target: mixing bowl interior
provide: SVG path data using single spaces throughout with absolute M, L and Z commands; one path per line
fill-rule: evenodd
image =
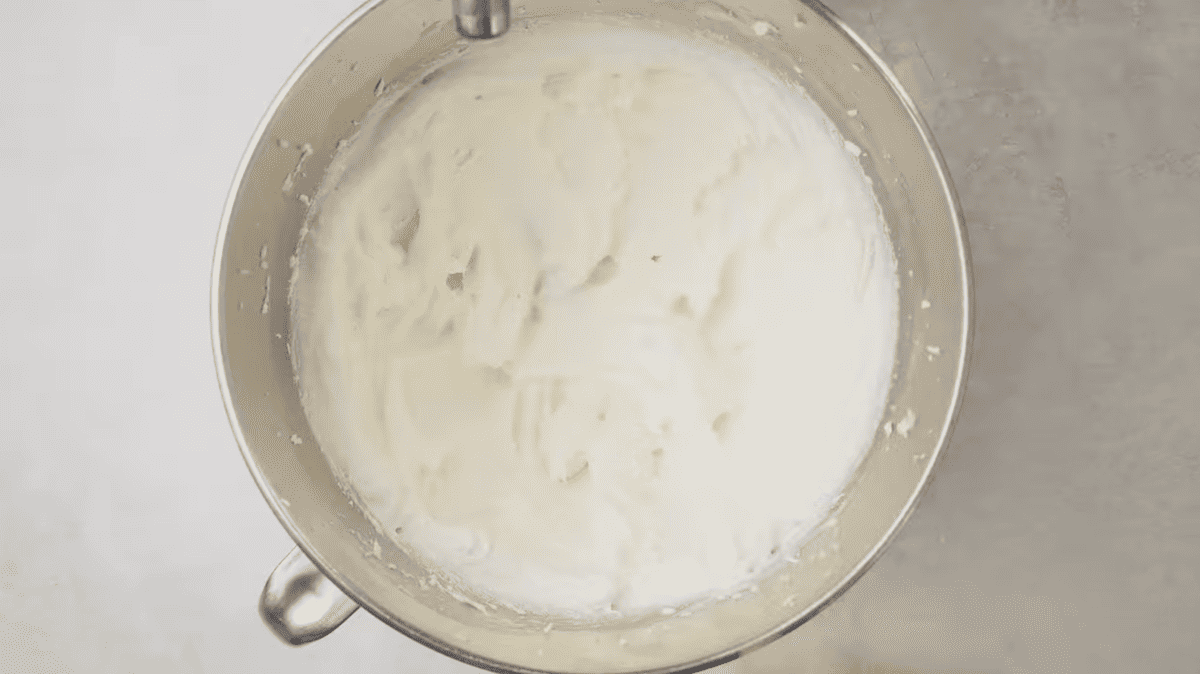
M 220 232 L 214 278 L 213 322 L 222 389 L 242 452 L 266 499 L 294 539 L 324 573 L 362 606 L 399 631 L 460 660 L 495 671 L 610 672 L 699 670 L 771 641 L 807 620 L 864 572 L 911 511 L 947 441 L 961 395 L 970 331 L 969 263 L 960 212 L 947 173 L 925 125 L 887 67 L 822 5 L 784 0 L 757 0 L 732 8 L 712 2 L 634 2 L 629 0 L 529 1 L 515 8 L 513 30 L 530 30 L 561 17 L 588 14 L 675 30 L 698 31 L 747 51 L 808 93 L 834 121 L 871 179 L 891 237 L 899 271 L 900 333 L 888 406 L 873 445 L 833 512 L 807 543 L 750 591 L 725 601 L 687 608 L 671 616 L 628 618 L 606 624 L 578 623 L 489 607 L 447 591 L 441 581 L 377 531 L 349 488 L 338 480 L 313 438 L 301 405 L 290 357 L 289 285 L 303 228 L 319 204 L 313 200 L 340 143 L 352 142 L 370 108 L 402 94 L 439 65 L 472 47 L 457 34 L 446 3 L 420 0 L 378 0 L 360 8 L 320 44 L 286 84 L 263 121 L 240 168 Z

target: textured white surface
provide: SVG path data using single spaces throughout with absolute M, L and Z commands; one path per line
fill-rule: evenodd
M 483 595 L 531 609 L 599 616 L 672 609 L 700 597 L 734 594 L 820 524 L 874 438 L 890 388 L 899 315 L 895 262 L 870 186 L 826 115 L 811 101 L 737 53 L 611 23 L 563 22 L 476 45 L 447 73 L 387 115 L 364 117 L 354 144 L 326 173 L 319 220 L 306 237 L 296 270 L 292 351 L 313 435 L 386 531 Z M 413 233 L 398 245 L 396 231 Z
M 1200 285 L 1200 8 L 1193 0 L 838 0 L 829 4 L 890 62 L 929 120 L 956 181 L 969 222 L 978 294 L 978 337 L 970 388 L 952 448 L 930 493 L 895 545 L 863 580 L 812 623 L 735 665 L 738 672 L 905 671 L 901 665 L 1000 672 L 1195 672 L 1200 606 Z M 207 284 L 216 226 L 234 168 L 261 113 L 303 53 L 356 5 L 351 0 L 4 3 L 0 8 L 2 156 L 0 258 L 0 672 L 474 672 L 407 641 L 361 612 L 328 639 L 295 651 L 277 643 L 260 624 L 254 609 L 260 583 L 291 544 L 261 500 L 236 450 L 217 393 L 209 340 Z

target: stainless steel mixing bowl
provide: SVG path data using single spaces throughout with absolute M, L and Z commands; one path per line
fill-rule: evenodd
M 360 605 L 394 628 L 428 646 L 472 665 L 503 672 L 690 672 L 725 662 L 782 636 L 816 614 L 865 572 L 911 513 L 949 439 L 965 381 L 971 330 L 970 270 L 965 229 L 949 175 L 926 125 L 890 70 L 837 17 L 814 0 L 749 0 L 735 7 L 689 0 L 527 0 L 514 11 L 512 30 L 532 30 L 556 17 L 589 13 L 694 27 L 750 52 L 805 89 L 858 148 L 889 227 L 899 267 L 901 327 L 888 406 L 873 445 L 828 520 L 791 560 L 742 596 L 670 615 L 627 619 L 594 626 L 493 609 L 483 611 L 446 593 L 422 567 L 372 527 L 348 488 L 340 486 L 312 435 L 303 411 L 291 362 L 288 287 L 298 241 L 315 191 L 336 150 L 382 94 L 419 83 L 432 64 L 471 46 L 457 34 L 447 3 L 428 0 L 372 0 L 353 13 L 314 50 L 282 88 L 259 127 L 242 162 L 220 226 L 213 274 L 212 327 L 220 387 L 238 444 L 263 495 L 298 547 L 276 570 L 264 590 L 261 607 L 269 625 L 285 640 L 298 644 L 323 636 Z

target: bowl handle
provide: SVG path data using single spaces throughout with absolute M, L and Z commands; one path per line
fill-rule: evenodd
M 265 623 L 275 635 L 289 645 L 298 646 L 320 639 L 330 633 L 346 620 L 360 607 L 348 597 L 311 562 L 298 546 L 292 550 L 271 573 L 260 596 L 259 613 Z

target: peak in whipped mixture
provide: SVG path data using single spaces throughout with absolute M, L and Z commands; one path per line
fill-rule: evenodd
M 823 519 L 872 441 L 882 413 L 894 360 L 898 309 L 894 260 L 870 186 L 829 119 L 801 91 L 728 46 L 607 23 L 563 21 L 474 46 L 434 79 L 377 116 L 337 161 L 346 168 L 324 187 L 293 286 L 294 351 L 307 414 L 319 443 L 389 536 L 477 593 L 524 610 L 577 615 L 643 612 L 725 593 L 759 574 Z

